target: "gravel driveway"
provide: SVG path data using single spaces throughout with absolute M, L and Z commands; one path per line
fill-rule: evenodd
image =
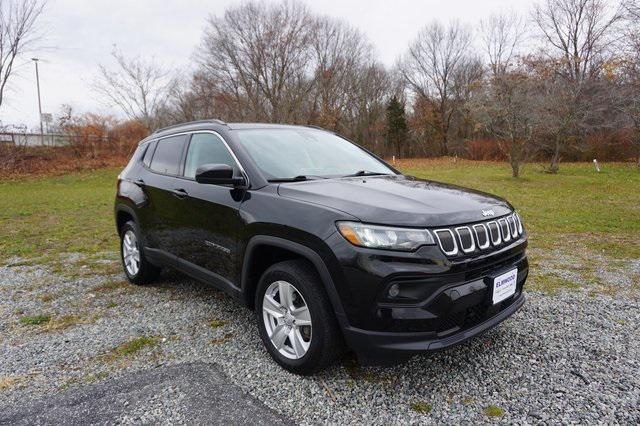
M 297 423 L 401 423 L 518 422 L 522 423 L 557 422 L 638 424 L 640 420 L 640 296 L 635 292 L 624 292 L 611 296 L 580 290 L 559 292 L 552 296 L 530 291 L 524 308 L 496 329 L 461 346 L 392 367 L 358 367 L 350 358 L 314 377 L 302 378 L 283 371 L 270 360 L 258 337 L 252 313 L 223 294 L 175 274 L 165 274 L 160 284 L 140 288 L 124 284 L 121 276 L 69 279 L 52 274 L 42 267 L 8 266 L 0 268 L 0 423 L 12 421 L 7 415 L 21 406 L 40 407 L 50 401 L 116 383 L 131 383 L 131 377 L 144 377 L 163 367 L 185 372 L 195 365 L 220 371 L 230 382 L 284 418 Z M 181 410 L 176 394 L 160 386 L 148 405 L 139 404 L 120 420 L 132 423 L 156 422 L 158 409 L 163 421 L 178 422 L 184 420 L 184 405 Z

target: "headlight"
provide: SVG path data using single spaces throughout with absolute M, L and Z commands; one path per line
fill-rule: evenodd
M 423 245 L 431 245 L 435 244 L 435 240 L 429 231 L 425 229 L 417 229 L 399 228 L 365 224 L 357 222 L 338 222 L 337 225 L 339 231 L 343 237 L 353 244 L 362 247 L 394 250 L 411 251 Z

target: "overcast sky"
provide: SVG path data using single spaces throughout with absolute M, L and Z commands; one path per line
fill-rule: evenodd
M 90 83 L 94 78 L 99 63 L 110 64 L 110 53 L 115 43 L 126 55 L 154 56 L 160 62 L 185 72 L 190 70 L 194 48 L 199 42 L 208 14 L 222 14 L 225 8 L 239 1 L 227 0 L 49 0 L 43 20 L 45 35 L 41 43 L 44 47 L 27 58 L 22 58 L 0 111 L 0 123 L 5 124 L 26 124 L 32 128 L 38 121 L 38 108 L 34 64 L 28 59 L 34 55 L 40 57 L 40 76 L 43 112 L 58 113 L 62 104 L 70 104 L 79 112 L 119 113 L 101 102 L 90 89 Z M 532 0 L 301 0 L 314 11 L 343 19 L 366 33 L 374 45 L 379 58 L 387 65 L 392 65 L 423 25 L 434 19 L 445 21 L 456 19 L 475 25 L 481 18 L 497 12 L 513 10 L 528 14 Z

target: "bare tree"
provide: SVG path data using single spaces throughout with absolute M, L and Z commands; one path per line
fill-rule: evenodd
M 251 1 L 229 9 L 221 16 L 211 16 L 196 55 L 199 68 L 190 85 L 189 93 L 191 105 L 197 105 L 196 112 L 220 117 L 225 119 L 316 124 L 333 129 L 370 147 L 376 146 L 381 139 L 374 130 L 384 122 L 386 99 L 392 88 L 386 70 L 375 61 L 372 47 L 364 34 L 338 19 L 314 15 L 301 3 L 286 1 L 278 3 Z M 179 97 L 173 96 L 181 112 L 189 112 Z
M 314 83 L 310 119 L 316 123 L 338 131 L 345 112 L 354 92 L 350 89 L 361 75 L 359 71 L 369 66 L 373 61 L 372 54 L 373 48 L 362 33 L 341 21 L 326 17 L 318 17 L 315 22 L 313 34 L 311 38 L 314 58 L 315 56 Z
M 559 59 L 560 63 L 558 70 L 566 79 L 572 82 L 581 83 L 596 77 L 601 70 L 602 63 L 607 59 L 610 49 L 616 38 L 616 26 L 623 19 L 622 6 L 619 1 L 599 0 L 544 0 L 534 6 L 533 16 L 543 38 L 549 48 L 549 57 L 553 59 Z
M 555 75 L 548 75 L 546 82 L 547 103 L 549 114 L 549 130 L 553 136 L 552 155 L 549 171 L 555 174 L 559 169 L 559 162 L 569 144 L 581 139 L 586 129 L 582 126 L 593 118 L 597 101 L 595 97 L 589 98 L 589 93 L 596 93 L 605 65 L 610 62 L 619 33 L 618 26 L 624 16 L 621 1 L 593 0 L 544 0 L 534 6 L 533 18 L 545 43 L 541 52 L 544 57 L 540 63 L 548 70 L 552 70 Z
M 494 14 L 480 21 L 480 40 L 492 75 L 495 77 L 505 74 L 517 55 L 526 36 L 526 23 L 522 16 L 512 12 L 508 14 Z
M 410 47 L 401 67 L 401 72 L 411 90 L 418 96 L 424 98 L 434 98 L 437 105 L 438 121 L 434 123 L 441 135 L 441 153 L 447 156 L 449 152 L 449 141 L 451 125 L 454 115 L 457 111 L 457 105 L 454 95 L 453 88 L 456 71 L 468 58 L 469 49 L 471 44 L 471 34 L 468 28 L 453 20 L 447 27 L 436 21 L 424 27 Z
M 46 3 L 42 0 L 0 0 L 0 106 L 2 105 L 4 97 L 4 92 L 10 79 L 14 72 L 15 68 L 15 61 L 24 54 L 31 48 L 38 37 L 37 26 L 38 19 L 42 14 Z
M 512 177 L 519 177 L 522 163 L 527 160 L 531 153 L 536 135 L 540 128 L 543 116 L 543 99 L 538 81 L 526 71 L 525 67 L 517 67 L 517 69 L 501 72 L 497 75 L 492 77 L 482 94 L 473 104 L 473 112 L 477 120 L 498 142 L 499 149 L 508 158 L 512 171 Z
M 640 0 L 628 0 L 623 3 L 623 6 L 627 25 L 624 32 L 625 38 L 624 43 L 628 56 L 635 57 L 640 56 Z
M 635 148 L 636 157 L 638 166 L 640 167 L 640 65 L 637 63 L 629 63 L 625 66 L 624 75 L 619 81 L 616 89 L 610 92 L 613 97 L 613 104 L 621 119 L 619 124 L 621 128 L 625 129 L 627 137 Z
M 640 0 L 628 0 L 624 4 L 628 24 L 625 33 L 625 49 L 624 56 L 620 62 L 618 78 L 614 80 L 614 90 L 609 92 L 615 110 L 619 115 L 617 125 L 626 130 L 626 134 L 635 148 L 637 163 L 640 168 Z
M 392 85 L 390 75 L 382 65 L 374 61 L 357 71 L 357 78 L 352 79 L 352 84 L 346 89 L 350 92 L 349 101 L 345 108 L 346 123 L 343 130 L 345 134 L 367 148 L 380 153 L 384 151 L 385 143 L 384 137 L 386 106 L 390 93 L 389 89 Z
M 100 75 L 93 83 L 93 88 L 95 92 L 106 99 L 108 103 L 121 109 L 124 114 L 130 119 L 140 121 L 150 130 L 154 129 L 156 125 L 155 121 L 160 111 L 164 108 L 172 82 L 169 72 L 154 61 L 145 60 L 140 57 L 127 58 L 115 47 L 111 54 L 116 63 L 115 67 L 109 68 L 104 65 L 99 65 Z
M 309 11 L 302 4 L 293 2 L 271 3 L 249 2 L 227 10 L 222 17 L 210 16 L 201 45 L 196 56 L 204 74 L 216 81 L 221 91 L 233 95 L 236 103 L 241 104 L 246 103 L 252 107 L 244 109 L 244 119 L 275 121 L 300 121 L 301 106 L 311 90 L 309 75 L 309 64 L 312 59 L 310 45 L 314 23 Z
M 484 64 L 480 58 L 475 56 L 467 56 L 455 69 L 453 75 L 453 82 L 451 92 L 454 105 L 455 113 L 452 120 L 452 126 L 457 132 L 457 138 L 460 140 L 465 140 L 469 138 L 474 130 L 475 125 L 472 110 L 472 101 L 482 87 L 485 70 Z

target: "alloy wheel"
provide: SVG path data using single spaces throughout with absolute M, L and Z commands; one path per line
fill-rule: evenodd
M 280 280 L 272 283 L 265 292 L 262 305 L 264 326 L 271 342 L 281 355 L 290 359 L 300 359 L 306 354 L 310 346 L 312 335 L 312 323 L 308 305 L 299 291 L 289 282 Z
M 122 241 L 122 253 L 125 267 L 130 276 L 135 277 L 138 273 L 140 269 L 140 262 L 141 258 L 136 235 L 134 231 L 131 230 L 127 230 L 124 235 Z

